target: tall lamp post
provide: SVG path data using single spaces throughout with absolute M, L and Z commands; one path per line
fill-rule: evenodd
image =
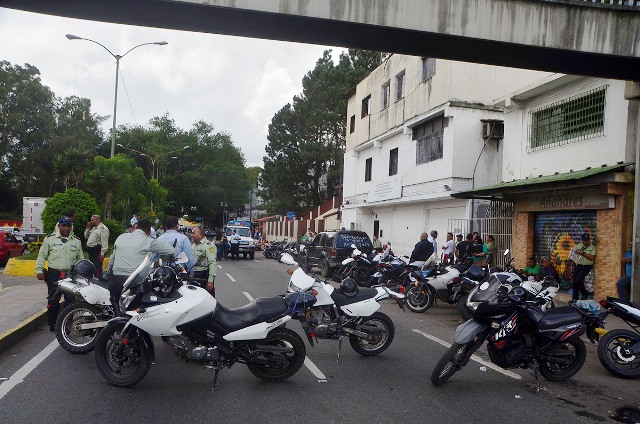
M 80 40 L 89 41 L 98 45 L 105 49 L 108 53 L 116 59 L 115 91 L 114 102 L 113 122 L 112 129 L 111 158 L 113 158 L 114 154 L 116 134 L 116 122 L 117 102 L 118 86 L 119 64 L 120 60 L 130 52 L 139 47 L 146 45 L 159 45 L 161 46 L 169 44 L 165 41 L 143 43 L 135 46 L 122 55 L 117 55 L 111 52 L 107 47 L 96 41 L 89 39 L 70 34 L 66 34 L 66 38 L 70 40 Z
M 151 163 L 151 178 L 156 178 L 154 179 L 159 180 L 159 166 L 155 166 L 160 163 L 158 163 L 158 159 L 164 156 L 181 151 L 188 149 L 191 146 L 185 146 L 179 149 L 159 154 L 155 156 L 151 156 L 145 153 L 129 147 L 123 145 L 119 143 L 117 143 L 118 146 L 136 153 L 149 159 Z

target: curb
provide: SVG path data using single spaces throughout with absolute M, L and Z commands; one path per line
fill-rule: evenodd
M 7 263 L 4 272 L 5 275 L 14 276 L 22 276 L 35 277 L 35 270 L 36 260 L 26 260 L 14 258 L 10 258 Z M 110 256 L 104 259 L 103 266 L 103 271 L 108 268 Z M 45 261 L 45 267 L 48 266 L 48 262 Z
M 46 323 L 46 315 L 47 309 L 44 308 L 32 315 L 15 327 L 1 334 L 0 335 L 0 353 L 1 353 L 9 348 L 38 328 Z

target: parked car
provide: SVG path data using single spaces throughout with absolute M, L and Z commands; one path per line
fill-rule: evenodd
M 14 235 L 10 233 L 0 233 L 0 266 L 6 266 L 7 262 L 12 257 L 21 256 L 24 251 L 24 247 L 22 243 L 18 241 Z
M 355 245 L 359 250 L 368 254 L 374 249 L 370 238 L 364 231 L 352 231 L 342 230 L 340 231 L 326 231 L 317 234 L 312 241 L 305 243 L 305 253 L 303 259 L 305 264 L 312 267 L 316 266 L 320 268 L 321 274 L 325 278 L 331 275 L 335 268 L 339 267 L 344 259 L 350 257 L 353 250 L 351 246 Z

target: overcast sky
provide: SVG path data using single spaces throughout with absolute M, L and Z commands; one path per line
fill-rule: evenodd
M 0 59 L 21 65 L 28 63 L 39 68 L 43 83 L 51 88 L 58 97 L 77 96 L 91 99 L 93 113 L 111 117 L 102 125 L 106 132 L 111 128 L 115 85 L 115 59 L 98 45 L 85 41 L 68 41 L 64 35 L 68 33 L 95 40 L 116 54 L 123 54 L 138 43 L 168 41 L 166 46 L 145 46 L 135 49 L 120 61 L 121 78 L 118 91 L 117 124 L 137 124 L 146 126 L 150 118 L 168 113 L 180 128 L 189 129 L 192 123 L 200 119 L 213 124 L 216 130 L 230 133 L 235 144 L 243 151 L 248 166 L 262 166 L 268 124 L 275 113 L 301 91 L 301 81 L 304 74 L 312 69 L 327 47 L 208 34 L 110 24 L 29 13 L 0 8 Z M 335 55 L 341 49 L 333 49 Z

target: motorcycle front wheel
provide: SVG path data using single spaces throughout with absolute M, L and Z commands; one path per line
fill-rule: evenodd
M 99 334 L 96 340 L 95 349 L 95 358 L 97 367 L 100 373 L 110 384 L 121 387 L 129 387 L 134 385 L 141 381 L 149 371 L 151 364 L 147 359 L 144 345 L 141 340 L 142 336 L 137 333 L 134 337 L 129 337 L 126 343 L 120 332 L 122 328 L 112 325 L 107 325 Z
M 101 311 L 97 307 L 86 302 L 74 302 L 61 312 L 56 321 L 55 330 L 56 337 L 62 347 L 69 352 L 76 354 L 84 354 L 93 351 L 97 335 L 100 331 L 100 328 L 84 329 L 79 329 L 78 326 L 82 324 L 92 323 L 100 320 Z
M 433 296 L 430 290 L 426 288 L 421 290 L 419 287 L 413 286 L 408 291 L 405 295 L 407 308 L 413 312 L 420 313 L 424 312 L 431 308 L 434 301 Z
M 259 379 L 269 382 L 281 381 L 289 378 L 296 374 L 303 364 L 306 357 L 306 350 L 304 342 L 300 336 L 292 330 L 284 328 L 276 328 L 270 332 L 265 339 L 253 342 L 251 347 L 254 352 L 254 363 L 248 362 L 247 365 L 250 372 Z
M 460 297 L 460 298 L 457 305 L 460 316 L 466 321 L 472 318 L 473 317 L 472 310 L 471 312 L 467 306 L 467 301 L 469 297 L 470 293 L 467 293 Z
M 366 338 L 353 335 L 349 335 L 349 341 L 352 348 L 358 353 L 365 356 L 372 356 L 380 354 L 388 348 L 392 342 L 395 334 L 395 327 L 392 320 L 387 315 L 377 312 L 370 316 L 360 318 L 356 325 L 356 330 L 364 332 L 368 334 Z
M 640 334 L 630 330 L 624 329 L 616 329 L 608 332 L 601 338 L 598 344 L 598 358 L 605 369 L 612 374 L 618 377 L 626 379 L 634 379 L 640 377 L 640 355 L 634 355 L 629 353 L 625 353 L 625 349 L 629 348 L 640 341 Z
M 539 370 L 541 375 L 550 381 L 559 382 L 566 381 L 577 373 L 582 367 L 586 358 L 586 348 L 584 343 L 581 339 L 577 338 L 571 341 L 553 343 L 541 350 L 542 358 L 539 362 Z
M 473 345 L 473 343 L 469 343 L 462 345 L 454 342 L 452 345 L 436 365 L 431 374 L 431 381 L 434 386 L 439 386 L 443 384 L 452 376 L 463 367 Z

